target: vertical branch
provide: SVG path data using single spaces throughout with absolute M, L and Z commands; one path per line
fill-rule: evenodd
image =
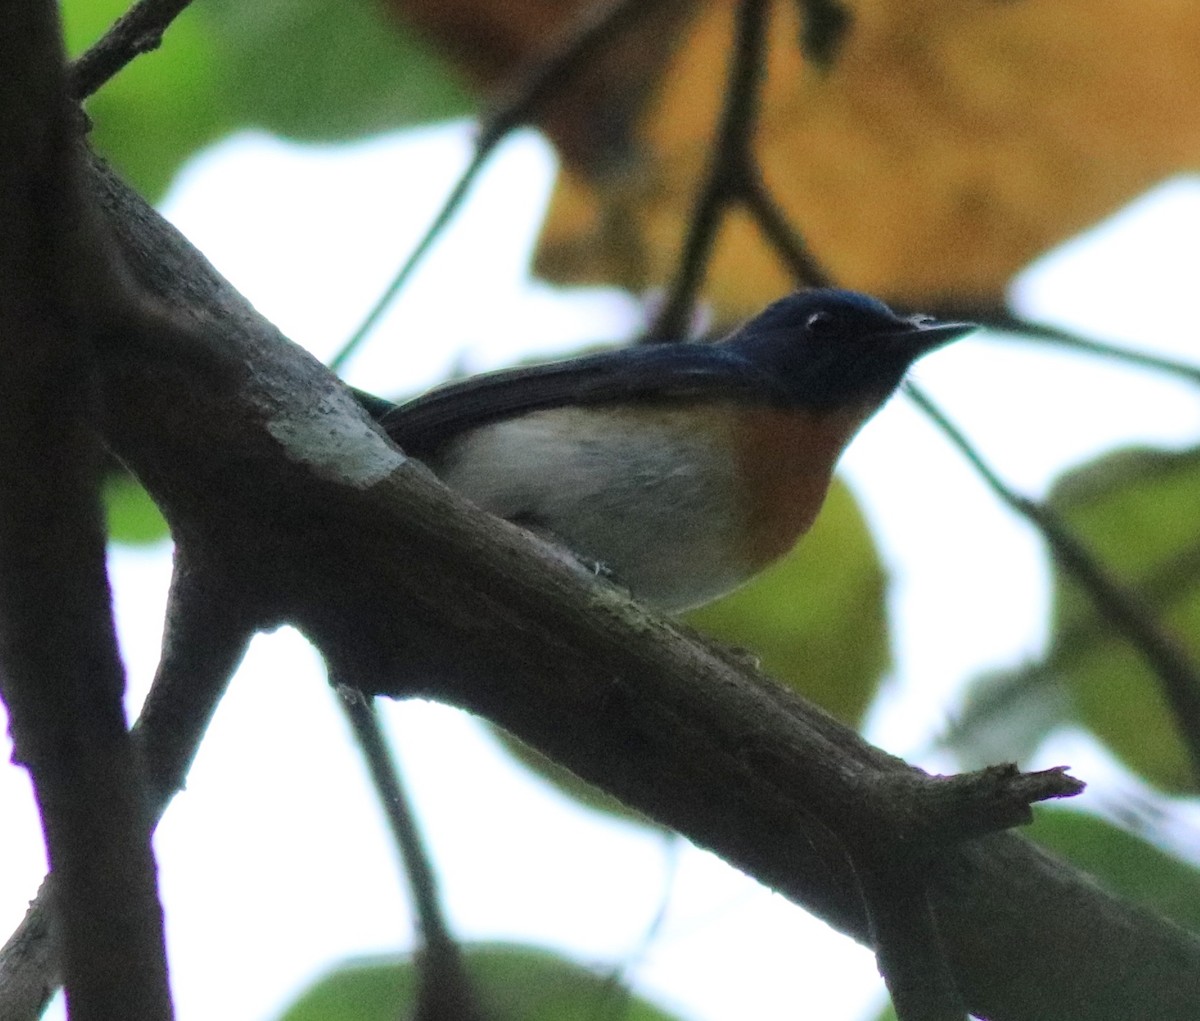
M 877 964 L 889 992 L 898 1021 L 964 1021 L 967 1011 L 946 959 L 924 882 L 917 869 L 897 865 L 878 867 L 856 859 L 855 866 L 869 920 L 871 945 L 875 948 Z
M 0 690 L 8 706 L 16 758 L 31 773 L 56 889 L 53 914 L 72 1021 L 158 1021 L 172 1016 L 147 812 L 122 705 L 124 679 L 111 614 L 98 483 L 98 446 L 87 415 L 92 407 L 89 332 L 104 312 L 109 251 L 81 196 L 79 157 L 55 6 L 48 2 L 0 3 L 0 260 L 0 581 Z
M 741 192 L 741 181 L 752 161 L 752 144 L 756 128 L 760 85 L 763 73 L 770 0 L 741 0 L 737 9 L 734 46 L 728 75 L 723 108 L 711 152 L 709 171 L 692 212 L 677 269 L 665 303 L 646 339 L 652 341 L 676 339 L 683 336 L 709 261 L 723 217 Z
M 245 651 L 253 630 L 252 616 L 233 594 L 243 590 L 194 563 L 182 545 L 177 551 L 166 617 L 160 663 L 133 735 L 144 779 L 152 824 L 156 824 L 170 800 L 181 787 L 208 724 Z M 61 956 L 56 935 L 50 925 L 50 906 L 56 896 L 57 875 L 46 879 L 21 923 L 0 951 L 0 1017 L 6 1021 L 36 1021 L 63 978 L 56 960 Z

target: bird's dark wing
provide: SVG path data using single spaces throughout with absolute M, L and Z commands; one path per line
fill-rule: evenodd
M 391 410 L 378 419 L 383 427 L 404 451 L 419 457 L 472 428 L 534 411 L 566 406 L 707 396 L 755 398 L 768 402 L 778 398 L 778 384 L 751 362 L 720 344 L 691 343 L 635 347 L 537 365 L 483 374 L 443 385 Z

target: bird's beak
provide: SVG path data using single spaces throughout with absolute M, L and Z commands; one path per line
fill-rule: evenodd
M 905 325 L 887 335 L 888 339 L 904 349 L 914 358 L 947 344 L 978 329 L 978 324 L 940 321 L 928 316 L 917 315 L 907 319 Z

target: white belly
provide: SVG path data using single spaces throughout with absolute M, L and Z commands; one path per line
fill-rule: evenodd
M 736 555 L 739 521 L 736 504 L 737 484 L 730 448 L 724 437 L 685 431 L 680 409 L 646 408 L 632 422 L 588 409 L 553 409 L 482 427 L 448 444 L 428 463 L 431 469 L 450 486 L 486 510 L 559 539 L 581 557 L 598 562 L 637 597 L 672 612 L 710 600 L 744 582 L 748 571 Z M 569 444 L 558 439 L 563 433 L 573 436 Z

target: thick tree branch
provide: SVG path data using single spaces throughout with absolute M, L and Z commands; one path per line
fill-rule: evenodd
M 0 277 L 0 638 L 0 690 L 7 704 L 16 760 L 30 771 L 57 890 L 52 917 L 72 1019 L 164 1019 L 172 1016 L 154 869 L 139 771 L 122 710 L 124 679 L 113 626 L 105 565 L 105 536 L 99 498 L 98 447 L 90 419 L 95 400 L 90 331 L 107 313 L 106 300 L 119 285 L 104 239 L 80 194 L 81 178 L 56 10 L 49 2 L 0 3 Z
M 152 824 L 156 824 L 172 797 L 183 788 L 183 783 L 211 717 L 246 649 L 254 628 L 245 622 L 254 620 L 254 609 L 217 577 L 194 570 L 181 550 L 177 552 L 165 623 L 162 652 L 155 678 L 133 734 L 145 778 Z M 48 921 L 56 877 L 47 877 L 23 920 L 0 952 L 0 1017 L 7 1021 L 37 1021 L 61 980 L 56 947 Z

